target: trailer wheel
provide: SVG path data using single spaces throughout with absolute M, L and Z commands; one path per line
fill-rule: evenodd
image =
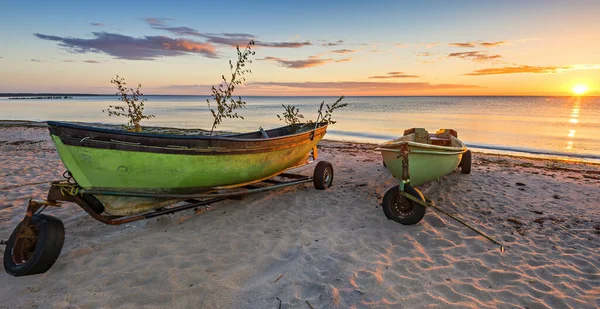
M 471 163 L 472 159 L 470 150 L 467 150 L 463 155 L 460 163 L 459 166 L 461 170 L 461 173 L 466 174 L 470 174 L 471 170 Z
M 313 179 L 314 187 L 319 190 L 324 190 L 328 188 L 332 185 L 334 173 L 332 164 L 326 161 L 320 161 L 317 165 L 314 170 Z
M 405 197 L 399 193 L 400 190 L 398 185 L 389 189 L 384 196 L 382 206 L 384 212 L 387 218 L 389 219 L 405 225 L 413 225 L 419 222 L 424 216 L 427 208 Z M 423 195 L 416 189 L 409 185 L 404 185 L 405 192 L 421 200 L 425 201 Z
M 14 276 L 24 276 L 37 274 L 46 272 L 56 261 L 61 251 L 64 240 L 64 226 L 61 220 L 55 217 L 42 214 L 34 214 L 31 219 L 30 224 L 22 232 L 23 221 L 16 227 L 7 242 L 4 254 L 4 267 L 7 273 Z

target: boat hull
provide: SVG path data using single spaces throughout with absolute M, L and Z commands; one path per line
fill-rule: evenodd
M 185 135 L 136 133 L 56 122 L 48 122 L 51 137 L 63 163 L 83 192 L 90 190 L 97 192 L 122 192 L 122 196 L 96 193 L 90 198 L 98 200 L 104 211 L 112 215 L 123 216 L 137 214 L 178 202 L 184 199 L 176 199 L 126 196 L 133 193 L 178 194 L 203 193 L 228 188 L 239 187 L 275 176 L 290 168 L 307 163 L 310 152 L 325 135 L 327 123 L 309 126 L 295 125 L 266 131 L 226 136 Z
M 389 141 L 380 145 L 376 150 L 381 152 L 385 165 L 395 178 L 399 179 L 402 183 L 414 186 L 418 186 L 437 179 L 450 173 L 458 167 L 467 149 L 463 142 L 458 139 L 456 131 L 450 129 L 446 130 L 442 129 L 434 134 L 429 134 L 426 130 L 417 128 L 406 130 L 404 136 L 394 140 Z
M 87 131 L 83 128 L 61 130 L 51 129 L 51 136 L 62 161 L 80 187 L 87 189 L 136 192 L 182 193 L 207 191 L 220 187 L 234 186 L 271 177 L 300 162 L 322 138 L 326 131 L 326 125 L 312 131 L 273 138 L 258 139 L 239 137 L 208 138 L 172 137 L 169 141 L 157 141 L 155 136 L 120 136 L 115 132 L 101 132 Z M 121 141 L 114 140 L 116 134 Z M 166 145 L 156 145 L 159 142 Z
M 408 168 L 409 176 L 408 174 L 409 183 L 413 186 L 418 186 L 437 179 L 450 173 L 456 169 L 461 161 L 463 152 L 456 151 L 452 150 L 448 151 L 433 150 L 415 145 L 408 145 Z M 402 159 L 398 157 L 401 153 L 393 151 L 381 151 L 383 159 L 387 167 L 395 178 L 402 179 L 406 178 L 403 172 L 403 166 Z

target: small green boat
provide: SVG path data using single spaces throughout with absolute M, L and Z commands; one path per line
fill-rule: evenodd
M 462 141 L 457 138 L 457 132 L 450 129 L 441 129 L 434 134 L 429 134 L 425 129 L 419 128 L 405 130 L 404 136 L 379 145 L 375 150 L 382 153 L 384 164 L 396 179 L 400 179 L 400 184 L 388 190 L 384 196 L 383 205 L 384 212 L 388 218 L 404 224 L 416 224 L 422 219 L 425 213 L 425 207 L 414 202 L 401 195 L 398 191 L 403 191 L 424 201 L 422 194 L 412 186 L 418 186 L 446 175 L 460 167 L 462 173 L 467 174 L 471 171 L 471 153 Z
M 243 186 L 273 177 L 292 167 L 305 163 L 309 154 L 326 133 L 327 123 L 312 125 L 297 124 L 264 131 L 222 136 L 158 134 L 150 133 L 136 133 L 61 122 L 48 122 L 51 136 L 63 163 L 76 182 L 84 191 L 93 192 L 159 193 L 170 194 L 202 193 Z M 172 203 L 175 200 L 113 195 L 93 194 L 104 206 L 104 211 L 113 215 L 131 215 Z

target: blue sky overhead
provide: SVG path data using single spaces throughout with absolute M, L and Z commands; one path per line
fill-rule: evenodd
M 187 1 L 139 1 L 65 2 L 28 1 L 3 4 L 0 19 L 0 92 L 79 92 L 112 93 L 110 79 L 118 74 L 133 83 L 141 82 L 146 93 L 204 94 L 228 72 L 228 59 L 235 59 L 235 45 L 242 45 L 254 38 L 256 54 L 246 83 L 239 94 L 279 95 L 566 95 L 576 85 L 585 84 L 591 94 L 598 93 L 600 70 L 600 3 L 593 1 L 375 1 L 307 1 L 286 3 L 279 1 L 235 1 L 225 2 Z

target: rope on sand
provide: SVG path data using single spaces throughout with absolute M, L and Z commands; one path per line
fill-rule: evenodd
M 487 239 L 493 243 L 500 246 L 500 251 L 505 252 L 504 245 L 486 234 L 465 222 L 461 219 L 447 212 L 435 205 L 433 201 L 425 197 L 425 202 L 405 192 L 401 191 L 399 193 L 410 200 L 415 202 L 425 207 L 429 207 L 433 208 L 438 211 L 455 220 L 470 229 Z
M 10 186 L 1 187 L 0 190 L 4 190 L 16 188 L 26 186 L 30 186 L 42 184 L 46 184 L 50 183 L 47 181 L 43 181 L 45 182 L 26 183 L 24 184 L 8 185 Z

